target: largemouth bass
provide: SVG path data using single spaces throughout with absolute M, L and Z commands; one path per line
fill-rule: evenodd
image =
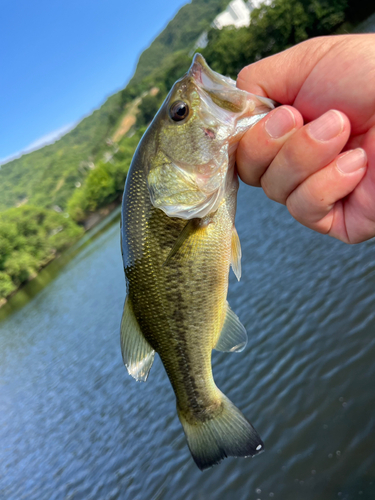
M 230 264 L 239 280 L 241 273 L 241 247 L 234 224 L 238 183 L 235 167 L 235 154 L 238 142 L 244 133 L 274 107 L 274 102 L 237 89 L 234 81 L 211 70 L 201 55 L 197 54 L 187 74 L 176 82 L 140 142 L 131 164 L 125 186 L 122 211 L 122 249 L 127 291 L 121 327 L 121 343 L 123 359 L 128 371 L 137 380 L 146 382 L 156 351 L 160 356 L 176 396 L 177 410 L 193 458 L 201 470 L 218 463 L 227 456 L 254 456 L 265 448 L 258 434 L 245 417 L 215 385 L 211 365 L 212 348 L 221 351 L 241 351 L 248 341 L 245 329 L 226 301 Z

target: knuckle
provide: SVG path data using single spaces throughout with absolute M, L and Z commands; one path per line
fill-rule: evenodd
M 262 176 L 260 180 L 260 184 L 267 197 L 272 200 L 277 202 L 281 202 L 282 203 L 280 200 L 280 196 L 276 191 L 273 183 L 269 181 L 269 175 L 268 177 L 266 174 Z
M 298 203 L 294 196 L 289 196 L 287 200 L 286 201 L 286 206 L 289 212 L 292 216 L 293 218 L 299 222 L 303 222 L 301 216 Z
M 251 81 L 250 75 L 251 73 L 251 66 L 246 66 L 240 71 L 237 77 L 237 83 L 238 87 L 242 89 L 247 87 L 248 82 Z

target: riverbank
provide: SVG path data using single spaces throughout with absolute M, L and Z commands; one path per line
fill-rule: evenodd
M 81 231 L 81 235 L 77 232 L 71 233 L 71 240 L 69 236 L 64 241 L 60 251 L 53 250 L 45 257 L 40 265 L 28 275 L 28 277 L 9 293 L 4 297 L 0 297 L 0 309 L 6 305 L 10 299 L 29 283 L 35 279 L 41 272 L 66 253 L 71 251 L 74 246 L 82 247 L 87 240 L 92 238 L 112 221 L 115 217 L 120 215 L 122 196 L 121 196 L 106 206 L 99 209 L 94 212 L 88 214 L 87 218 L 82 223 L 82 225 L 76 227 Z M 56 234 L 62 233 L 62 231 L 61 226 L 52 230 Z M 15 258 L 19 258 L 18 254 Z

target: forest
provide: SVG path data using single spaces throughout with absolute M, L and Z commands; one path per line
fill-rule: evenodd
M 82 224 L 90 214 L 116 200 L 120 200 L 132 156 L 143 133 L 174 82 L 184 74 L 190 65 L 195 42 L 204 29 L 208 31 L 208 45 L 201 51 L 212 69 L 234 78 L 245 65 L 283 50 L 309 38 L 323 35 L 352 32 L 357 24 L 375 11 L 375 5 L 363 0 L 278 0 L 252 11 L 250 27 L 237 29 L 233 28 L 215 29 L 209 26 L 215 16 L 227 6 L 229 0 L 194 0 L 182 8 L 164 30 L 141 55 L 134 76 L 125 88 L 107 99 L 101 107 L 85 118 L 71 131 L 55 143 L 0 166 L 0 301 L 32 277 L 56 255 L 75 241 L 83 232 Z
M 16 207 L 0 213 L 0 300 L 13 292 L 24 282 L 35 276 L 38 270 L 49 262 L 59 253 L 67 248 L 83 234 L 83 229 L 61 213 L 39 207 L 28 206 Z

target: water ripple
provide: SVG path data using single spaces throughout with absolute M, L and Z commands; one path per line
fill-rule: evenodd
M 213 371 L 218 385 L 249 418 L 265 440 L 266 452 L 253 459 L 227 459 L 220 465 L 202 474 L 192 461 L 175 409 L 175 399 L 159 359 L 155 361 L 147 384 L 137 383 L 128 376 L 122 364 L 119 346 L 119 325 L 124 295 L 124 281 L 119 249 L 118 227 L 113 226 L 77 255 L 49 285 L 32 298 L 26 304 L 0 323 L 0 497 L 8 500 L 95 499 L 219 499 L 346 500 L 375 498 L 375 403 L 373 384 L 375 377 L 375 275 L 374 240 L 352 248 L 301 227 L 288 214 L 285 208 L 267 200 L 261 191 L 241 187 L 236 225 L 243 249 L 243 278 L 239 284 L 231 274 L 228 300 L 248 330 L 249 342 L 244 352 L 231 354 L 213 352 Z

